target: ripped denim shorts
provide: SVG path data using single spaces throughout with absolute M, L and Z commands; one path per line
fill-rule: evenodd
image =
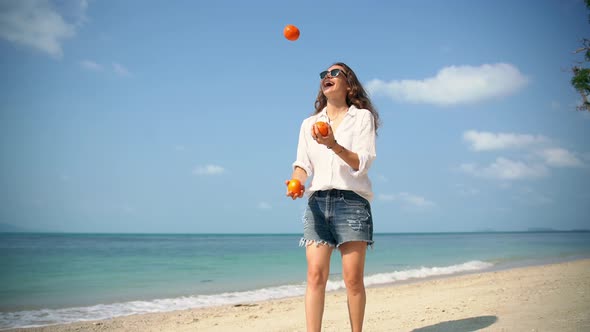
M 304 228 L 303 237 L 300 242 L 300 246 L 326 244 L 334 247 L 338 247 L 344 243 L 354 241 L 359 241 L 366 242 L 368 246 L 373 244 L 373 225 L 370 204 L 366 199 L 352 191 L 332 189 L 333 190 L 316 191 L 309 197 L 308 202 L 303 218 Z

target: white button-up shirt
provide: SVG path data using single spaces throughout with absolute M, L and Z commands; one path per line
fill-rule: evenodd
M 316 142 L 312 137 L 312 127 L 315 122 L 320 121 L 329 122 L 326 107 L 319 113 L 304 120 L 301 126 L 298 144 L 296 161 L 293 163 L 293 167 L 299 167 L 305 170 L 308 176 L 312 178 L 311 183 L 307 191 L 309 195 L 316 191 L 333 189 L 350 190 L 371 201 L 373 197 L 372 186 L 367 172 L 376 156 L 376 137 L 374 119 L 372 113 L 365 109 L 359 109 L 352 104 L 334 133 L 334 137 L 341 146 L 357 154 L 360 162 L 358 170 L 353 169 L 332 150 L 323 145 Z

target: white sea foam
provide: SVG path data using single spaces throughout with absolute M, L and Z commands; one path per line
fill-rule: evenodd
M 86 307 L 55 309 L 47 309 L 27 311 L 0 313 L 0 329 L 23 327 L 31 327 L 91 320 L 98 320 L 135 314 L 162 312 L 187 309 L 246 303 L 303 295 L 305 291 L 305 283 L 294 285 L 287 285 L 240 292 L 230 292 L 212 295 L 202 295 L 165 299 L 159 299 L 148 301 L 137 301 L 109 304 L 102 304 Z M 490 268 L 493 264 L 480 261 L 472 261 L 461 264 L 441 267 L 427 267 L 370 275 L 365 277 L 366 286 L 385 284 L 412 279 L 417 279 L 441 276 L 486 269 Z M 344 289 L 344 281 L 329 281 L 327 287 L 328 291 Z
M 421 279 L 440 276 L 450 275 L 454 274 L 481 270 L 489 268 L 493 266 L 493 264 L 480 261 L 470 261 L 461 264 L 441 267 L 422 267 L 415 269 L 404 270 L 387 273 L 382 273 L 370 275 L 365 277 L 365 285 L 367 286 L 388 284 L 391 283 L 413 279 Z M 344 282 L 342 281 L 329 281 L 327 287 L 329 291 L 341 289 L 345 287 Z

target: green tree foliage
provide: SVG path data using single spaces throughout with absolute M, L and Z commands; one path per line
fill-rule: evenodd
M 582 103 L 576 108 L 579 110 L 583 110 L 590 111 L 590 103 L 589 99 L 590 91 L 590 69 L 579 66 L 575 66 L 572 68 L 573 76 L 571 82 L 572 86 L 579 92 L 582 98 Z M 574 52 L 577 53 L 584 53 L 584 60 L 580 63 L 586 63 L 590 62 L 590 39 L 583 38 L 582 42 L 582 46 Z M 590 10 L 590 0 L 585 0 L 586 6 Z

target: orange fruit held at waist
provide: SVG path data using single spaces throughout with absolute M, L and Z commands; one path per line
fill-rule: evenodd
M 303 189 L 300 181 L 296 179 L 291 179 L 288 184 L 287 186 L 288 190 L 289 193 L 298 194 L 300 193 L 302 189 Z

